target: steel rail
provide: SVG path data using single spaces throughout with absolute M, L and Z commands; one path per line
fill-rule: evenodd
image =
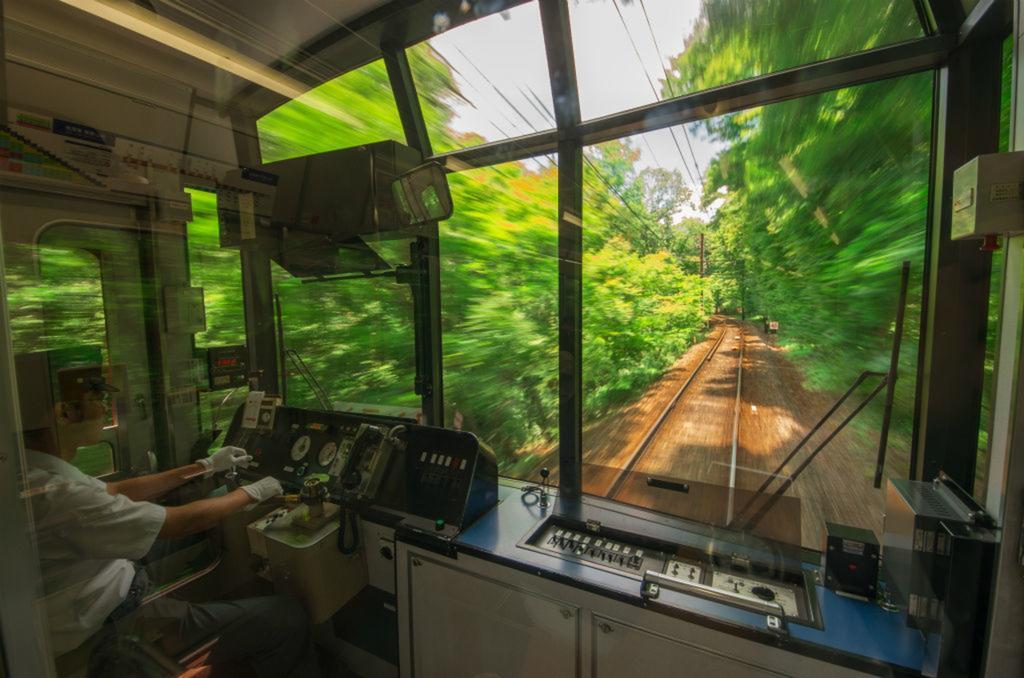
M 639 444 L 630 456 L 629 460 L 616 477 L 605 496 L 613 499 L 621 489 L 625 481 L 649 447 L 652 441 L 682 397 L 696 377 L 711 359 L 723 341 L 731 325 L 726 323 L 716 340 L 667 405 Z
M 737 369 L 737 381 L 734 411 L 731 456 L 729 472 L 729 487 L 727 523 L 731 523 L 734 506 L 734 497 L 736 485 L 736 474 L 738 454 L 738 442 L 740 422 L 740 413 L 742 401 L 742 375 L 745 350 L 745 336 L 740 326 L 740 348 Z

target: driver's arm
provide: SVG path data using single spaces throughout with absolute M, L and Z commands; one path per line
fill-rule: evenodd
M 166 539 L 183 537 L 210 529 L 216 525 L 224 518 L 249 504 L 253 499 L 240 488 L 225 495 L 198 500 L 183 505 L 165 507 L 166 516 L 158 537 Z
M 107 483 L 107 492 L 112 495 L 121 494 L 135 501 L 151 501 L 182 485 L 193 478 L 227 470 L 235 466 L 247 467 L 252 458 L 241 448 L 228 446 L 221 448 L 208 457 L 191 464 L 166 471 Z
M 251 503 L 258 503 L 282 494 L 282 487 L 276 479 L 268 476 L 254 483 L 244 486 L 224 495 L 195 501 L 179 506 L 165 507 L 166 515 L 158 536 L 162 538 L 180 538 L 212 528 L 224 518 Z
M 121 494 L 135 501 L 150 501 L 158 498 L 187 482 L 191 479 L 206 474 L 206 469 L 198 463 L 194 463 L 167 471 L 119 480 L 106 483 L 107 492 L 112 495 Z

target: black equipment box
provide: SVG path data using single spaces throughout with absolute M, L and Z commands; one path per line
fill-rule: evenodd
M 412 237 L 420 234 L 420 228 L 402 224 L 392 188 L 392 181 L 423 162 L 420 152 L 392 140 L 373 144 L 287 159 L 230 172 L 218 190 L 217 203 L 221 247 L 237 247 L 246 241 L 259 244 L 274 260 L 295 277 L 304 278 L 390 269 L 389 265 L 368 243 L 376 240 Z
M 248 371 L 247 366 L 247 347 L 244 345 L 212 346 L 207 351 L 207 366 L 209 387 L 211 391 L 244 386 L 247 382 Z
M 823 552 L 823 566 L 825 578 L 825 586 L 839 594 L 871 601 L 875 600 L 878 580 L 880 547 L 875 534 L 870 530 L 828 522 L 826 522 L 826 543 Z
M 890 479 L 887 489 L 883 546 L 885 583 L 895 602 L 907 611 L 907 625 L 925 632 L 938 632 L 942 628 L 951 592 L 958 598 L 956 616 L 963 619 L 970 618 L 977 606 L 965 592 L 969 587 L 977 585 L 978 581 L 965 579 L 964 571 L 975 567 L 990 555 L 978 555 L 991 551 L 995 540 L 992 520 L 973 499 L 944 475 L 931 482 Z

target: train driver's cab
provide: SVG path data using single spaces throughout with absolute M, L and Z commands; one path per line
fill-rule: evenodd
M 1024 483 L 1021 347 L 1024 233 L 1019 1 L 645 0 L 0 0 L 0 440 L 0 676 L 600 677 L 617 675 L 992 676 L 1024 673 L 1019 499 Z

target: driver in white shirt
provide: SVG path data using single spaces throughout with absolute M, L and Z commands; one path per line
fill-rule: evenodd
M 71 463 L 78 448 L 99 443 L 105 423 L 109 393 L 115 390 L 105 382 L 98 367 L 69 369 L 58 373 L 60 399 L 48 414 L 39 412 L 40 375 L 32 377 L 19 369 L 19 392 L 28 465 L 27 482 L 40 561 L 52 643 L 57 656 L 74 649 L 102 629 L 112 630 L 137 618 L 160 619 L 173 625 L 181 645 L 188 646 L 218 637 L 207 660 L 209 666 L 247 664 L 253 676 L 316 675 L 306 614 L 296 599 L 279 596 L 196 604 L 165 597 L 138 609 L 149 588 L 145 572 L 132 562 L 143 557 L 158 539 L 180 538 L 211 528 L 228 515 L 282 493 L 281 486 L 272 476 L 222 495 L 175 506 L 163 506 L 150 502 L 194 478 L 248 464 L 251 459 L 241 448 L 226 447 L 193 464 L 158 473 L 108 483 L 84 474 Z

